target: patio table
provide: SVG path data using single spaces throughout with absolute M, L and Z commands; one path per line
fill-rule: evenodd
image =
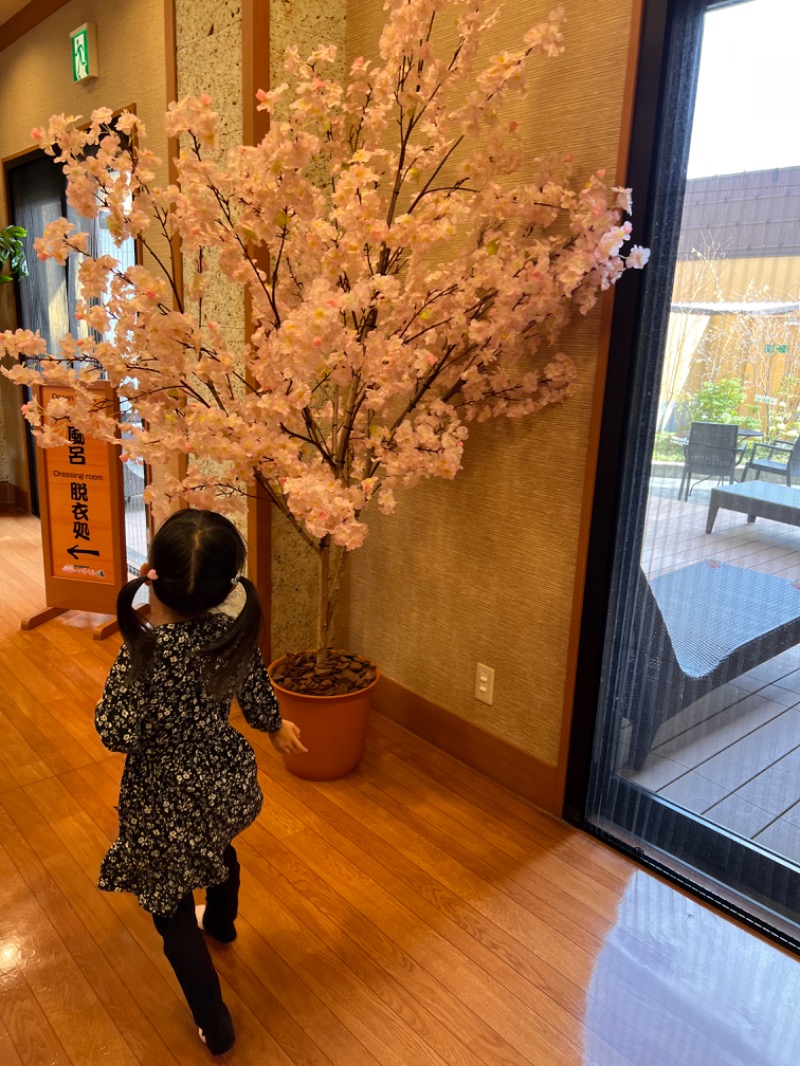
M 800 489 L 759 481 L 751 481 L 711 489 L 706 528 L 707 533 L 711 533 L 719 509 L 725 509 L 746 514 L 748 523 L 754 523 L 757 516 L 800 527 Z
M 752 439 L 760 437 L 763 435 L 761 430 L 745 428 L 740 427 L 738 430 L 738 439 L 746 442 Z M 681 446 L 686 446 L 689 442 L 689 438 L 684 436 L 674 436 L 670 438 L 670 443 Z

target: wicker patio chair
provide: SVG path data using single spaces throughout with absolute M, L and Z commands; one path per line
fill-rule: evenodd
M 691 424 L 689 440 L 684 446 L 685 463 L 680 484 L 678 498 L 687 500 L 691 491 L 691 480 L 697 477 L 701 481 L 713 477 L 717 478 L 720 485 L 726 477 L 731 484 L 735 479 L 735 467 L 743 458 L 746 445 L 738 446 L 738 426 L 722 423 L 696 421 Z
M 761 472 L 777 474 L 785 478 L 787 486 L 791 487 L 793 478 L 800 477 L 800 436 L 794 443 L 783 441 L 777 441 L 770 444 L 764 443 L 754 443 L 742 480 L 746 480 L 748 474 L 751 470 L 755 472 L 755 480 L 760 479 Z

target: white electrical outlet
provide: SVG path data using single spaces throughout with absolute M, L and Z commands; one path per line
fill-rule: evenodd
M 478 663 L 477 666 L 475 686 L 475 698 L 490 705 L 493 703 L 494 670 L 484 664 Z

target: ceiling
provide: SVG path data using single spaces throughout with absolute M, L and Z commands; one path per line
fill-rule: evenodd
M 28 4 L 29 0 L 0 0 L 0 25 L 5 22 L 24 7 Z

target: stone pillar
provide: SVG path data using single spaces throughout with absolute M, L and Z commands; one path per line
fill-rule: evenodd
M 273 508 L 271 526 L 272 552 L 272 611 L 271 634 L 273 657 L 292 651 L 314 647 L 316 639 L 316 617 L 317 557 L 298 536 L 287 520 Z M 309 54 L 319 43 L 335 43 L 339 50 L 337 67 L 333 69 L 334 76 L 343 77 L 345 65 L 346 0 L 271 0 L 269 25 L 270 45 L 269 77 L 272 87 L 286 80 L 283 69 L 283 57 L 288 46 L 296 44 L 302 57 Z
M 282 63 L 286 47 L 296 44 L 303 56 L 321 42 L 338 44 L 340 57 L 337 75 L 344 72 L 346 0 L 175 0 L 178 95 L 209 93 L 220 116 L 222 148 L 228 148 L 261 135 L 265 116 L 256 110 L 255 90 L 267 89 L 283 80 Z M 316 615 L 316 558 L 282 515 L 262 503 L 251 506 L 247 530 L 252 573 L 261 593 L 269 628 L 269 648 L 264 650 L 274 658 L 288 651 L 314 647 Z M 232 332 L 239 329 L 243 338 L 247 324 L 245 301 L 232 285 L 210 286 L 208 313 Z
M 209 94 L 213 99 L 213 107 L 219 114 L 221 149 L 225 151 L 241 143 L 243 134 L 242 89 L 242 21 L 241 4 L 235 0 L 175 0 L 177 72 L 177 96 Z M 211 282 L 205 302 L 205 316 L 220 322 L 234 340 L 237 331 L 243 336 L 244 306 L 241 292 L 226 282 Z

